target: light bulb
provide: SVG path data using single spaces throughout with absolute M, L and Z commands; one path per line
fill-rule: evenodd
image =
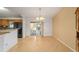
M 45 18 L 44 17 L 40 17 L 40 21 L 43 21 Z
M 36 17 L 36 20 L 39 21 L 44 21 L 45 18 L 43 17 Z
M 36 17 L 36 20 L 39 21 L 41 19 L 38 17 Z

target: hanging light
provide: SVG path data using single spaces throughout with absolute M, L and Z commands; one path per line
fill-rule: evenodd
M 39 21 L 44 21 L 45 17 L 41 16 L 41 8 L 39 8 L 39 17 L 36 17 L 36 20 Z

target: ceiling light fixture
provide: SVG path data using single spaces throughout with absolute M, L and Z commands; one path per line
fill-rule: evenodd
M 41 16 L 41 8 L 39 8 L 39 17 L 36 17 L 36 20 L 39 21 L 44 21 L 45 17 Z

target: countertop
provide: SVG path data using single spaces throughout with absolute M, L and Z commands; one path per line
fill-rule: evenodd
M 0 32 L 0 35 L 2 35 L 10 32 Z
M 18 30 L 16 29 L 3 29 L 5 30 L 0 30 L 0 35 L 1 35 L 12 32 L 13 31 Z

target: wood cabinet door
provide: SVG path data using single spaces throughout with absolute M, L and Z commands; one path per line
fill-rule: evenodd
M 0 25 L 2 25 L 2 20 L 0 18 Z
M 2 25 L 7 26 L 8 26 L 8 22 L 9 23 L 7 19 L 6 20 L 2 20 Z
M 76 15 L 76 38 L 77 36 L 76 43 L 76 50 L 79 51 L 79 9 L 78 7 L 75 13 Z

